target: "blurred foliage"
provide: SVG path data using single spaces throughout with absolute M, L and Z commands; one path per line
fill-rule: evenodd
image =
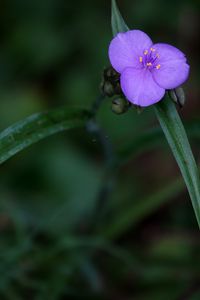
M 150 108 L 139 114 L 132 108 L 125 115 L 117 116 L 111 112 L 111 100 L 105 99 L 96 118 L 100 129 L 98 134 L 91 130 L 76 129 L 53 136 L 23 151 L 1 166 L 0 199 L 0 299 L 16 300 L 21 299 L 114 299 L 163 300 L 200 299 L 200 250 L 199 233 L 188 196 L 166 143 L 156 128 L 155 119 Z M 31 114 L 64 105 L 78 105 L 89 107 L 97 97 L 103 69 L 108 65 L 107 48 L 112 35 L 110 25 L 110 1 L 30 0 L 1 0 L 0 5 L 0 122 L 1 130 Z M 186 85 L 187 103 L 180 113 L 185 121 L 193 124 L 188 130 L 196 157 L 199 162 L 199 139 L 200 99 L 199 80 L 200 72 L 199 49 L 199 22 L 200 2 L 193 0 L 151 0 L 119 1 L 119 5 L 131 27 L 139 28 L 149 33 L 155 41 L 169 42 L 179 47 L 188 55 L 191 66 L 191 77 Z M 112 157 L 119 159 L 116 164 L 110 163 Z

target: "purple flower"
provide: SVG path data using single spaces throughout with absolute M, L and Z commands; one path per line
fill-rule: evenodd
M 185 55 L 178 49 L 170 45 L 162 43 L 154 44 L 148 36 L 148 35 L 139 30 L 131 30 L 124 33 L 119 33 L 111 42 L 109 48 L 109 56 L 111 64 L 115 70 L 121 74 L 120 80 L 122 91 L 129 101 L 138 106 L 145 107 L 153 104 L 159 101 L 163 98 L 166 89 L 173 89 L 181 85 L 188 78 L 189 72 L 189 66 L 186 62 Z

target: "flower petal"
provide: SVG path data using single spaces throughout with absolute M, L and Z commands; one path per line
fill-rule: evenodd
M 159 64 L 159 69 L 153 69 L 152 72 L 154 80 L 162 87 L 166 89 L 171 89 L 175 88 L 179 86 L 187 80 L 189 73 L 189 66 L 186 62 L 186 59 L 184 54 L 178 49 L 170 45 L 159 43 L 161 44 L 157 44 L 153 45 L 153 48 L 156 49 L 157 54 L 158 52 L 159 57 L 156 62 Z
M 126 68 L 123 72 L 121 76 L 121 87 L 123 92 L 129 101 L 136 105 L 143 107 L 145 107 L 153 104 L 161 100 L 165 93 L 165 90 L 158 85 L 154 80 L 150 71 L 146 69 L 142 69 Z
M 111 42 L 109 48 L 109 57 L 111 64 L 116 71 L 120 73 L 126 68 L 129 67 L 141 68 L 141 64 L 139 61 L 139 57 L 143 55 L 143 52 L 147 49 L 152 46 L 152 42 L 148 35 L 143 32 L 139 30 L 131 30 L 124 33 L 119 33 Z

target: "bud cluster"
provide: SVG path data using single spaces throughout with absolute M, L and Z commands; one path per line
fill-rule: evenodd
M 122 114 L 126 112 L 130 107 L 131 105 L 125 98 L 121 89 L 120 82 L 120 74 L 113 69 L 113 67 L 109 67 L 105 69 L 104 68 L 103 76 L 101 84 L 101 88 L 102 94 L 108 97 L 115 97 L 112 101 L 112 108 L 111 106 L 112 111 L 116 114 Z
M 113 97 L 114 95 L 118 95 L 122 94 L 122 91 L 120 85 L 120 74 L 113 69 L 112 67 L 109 67 L 105 69 L 103 73 L 103 77 L 101 85 L 101 90 L 104 95 L 109 97 Z

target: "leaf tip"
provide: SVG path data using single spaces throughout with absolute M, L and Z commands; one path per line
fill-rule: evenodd
M 129 29 L 124 20 L 121 14 L 117 5 L 116 0 L 112 0 L 111 5 L 111 24 L 112 28 L 113 36 L 117 35 L 117 33 L 121 32 L 125 32 L 129 30 Z

